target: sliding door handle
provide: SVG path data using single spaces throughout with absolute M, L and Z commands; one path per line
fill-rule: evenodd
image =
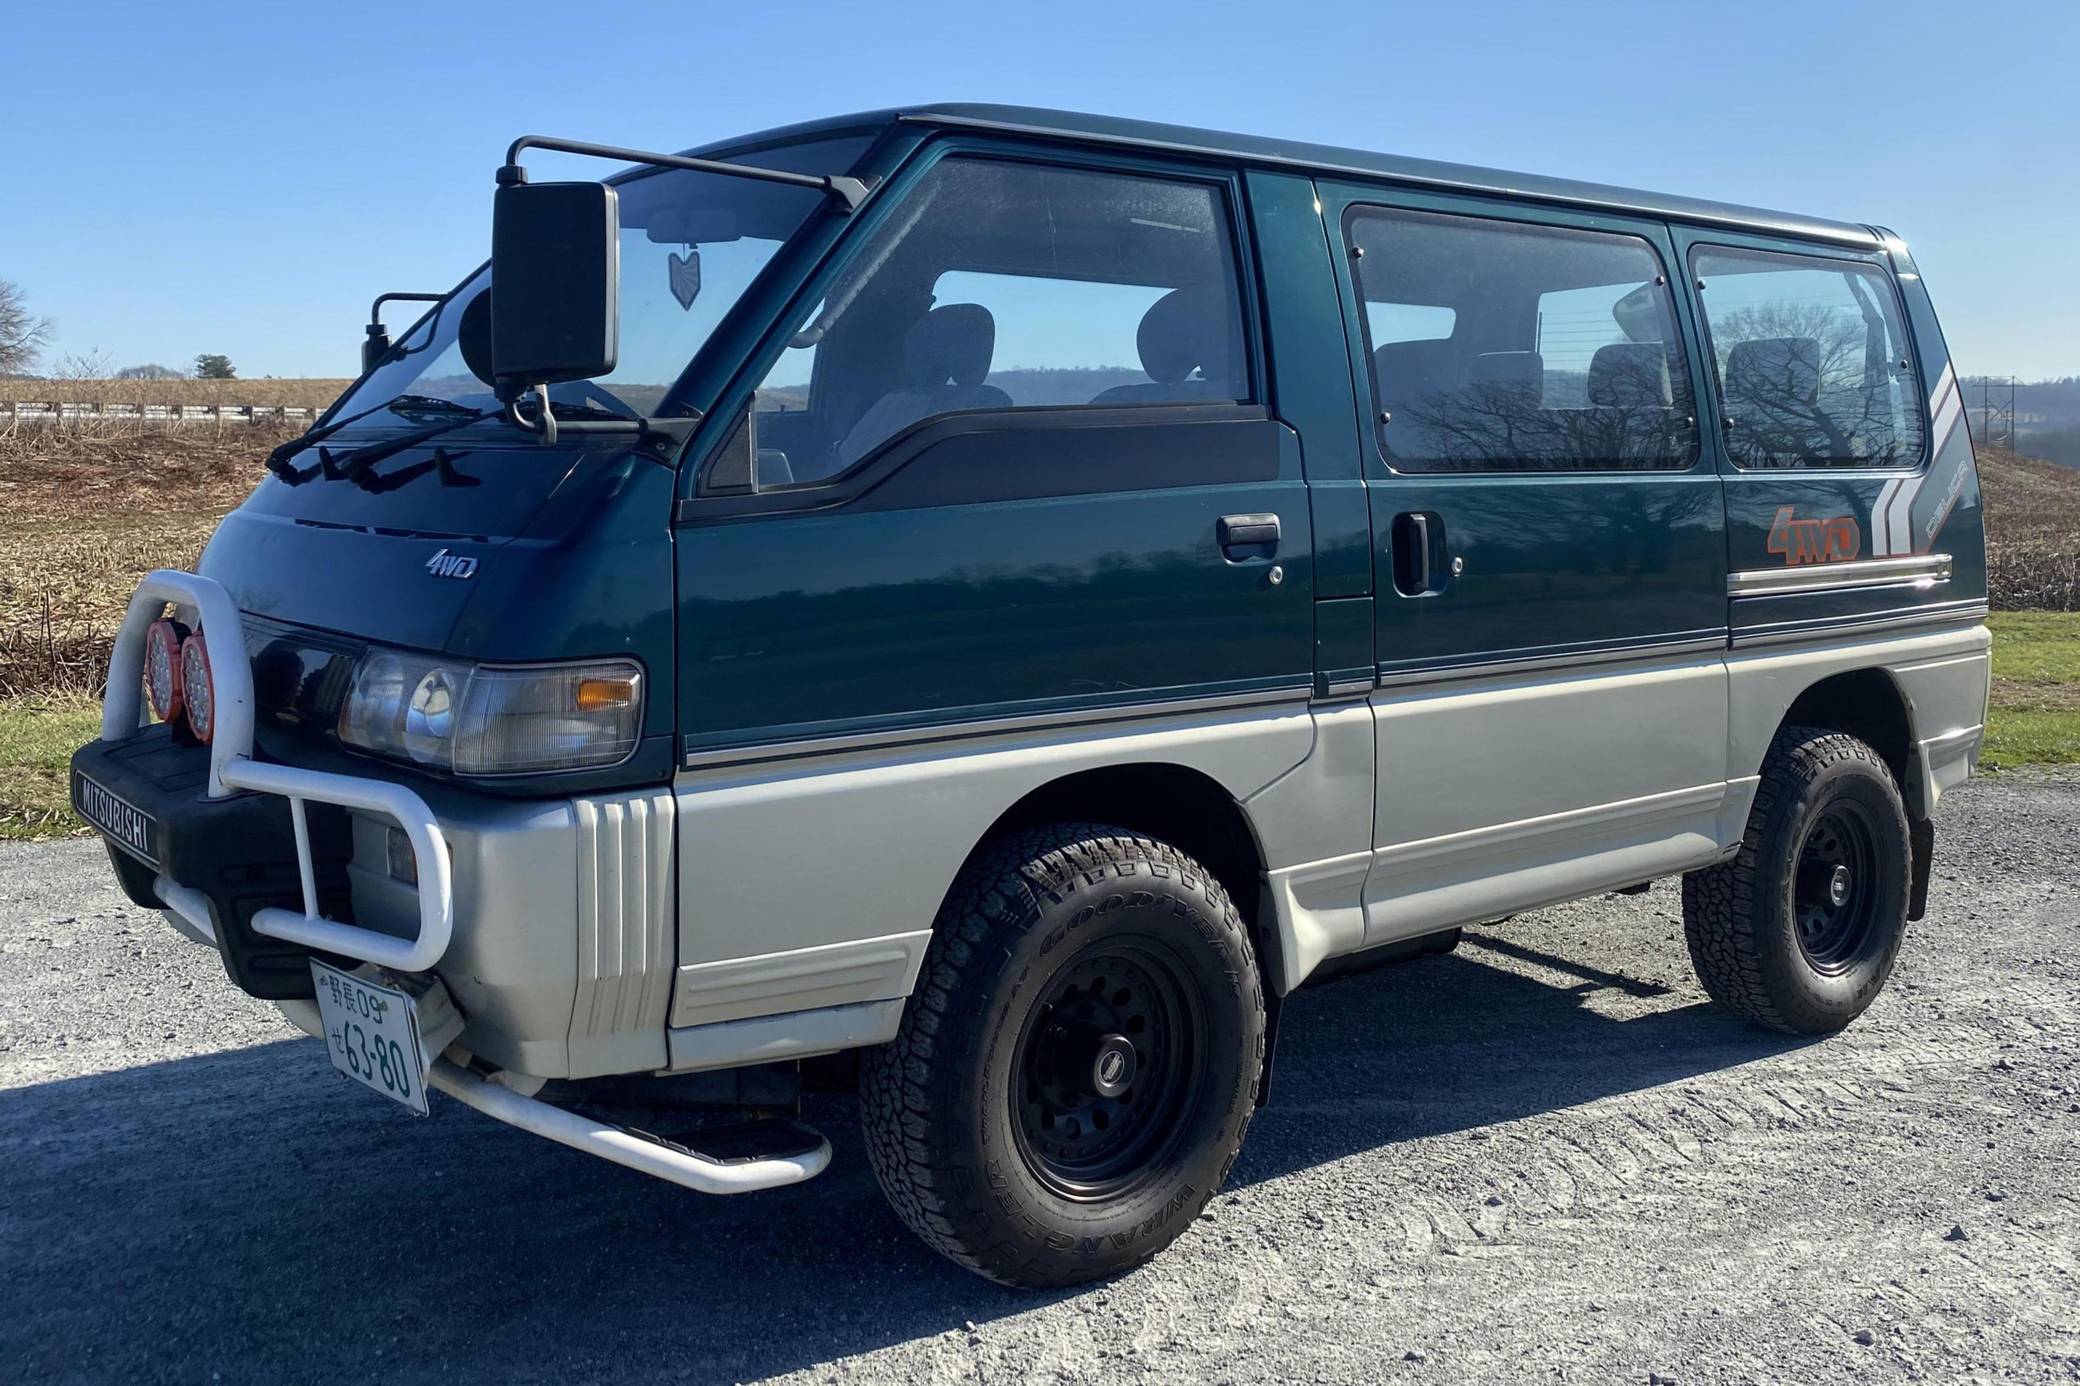
M 1456 576 L 1463 568 L 1463 561 L 1455 556 L 1445 563 L 1447 548 L 1442 518 L 1432 512 L 1405 512 L 1394 516 L 1390 533 L 1390 545 L 1394 586 L 1401 595 L 1413 597 L 1431 595 L 1442 590 L 1448 579 L 1446 573 Z

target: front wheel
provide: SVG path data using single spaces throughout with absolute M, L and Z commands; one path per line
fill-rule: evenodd
M 1904 935 L 1910 893 L 1911 845 L 1906 814 L 1892 773 L 1872 748 L 1852 735 L 1787 726 L 1772 741 L 1740 851 L 1732 860 L 1685 876 L 1682 895 L 1686 938 L 1697 974 L 1714 1000 L 1760 1025 L 1794 1034 L 1827 1034 L 1844 1028 L 1872 1003 L 1889 975 Z
M 1069 1285 L 1118 1273 L 1153 1256 L 1186 1229 L 1229 1173 L 1253 1108 L 1264 1052 L 1265 1003 L 1247 932 L 1227 892 L 1205 868 L 1170 845 L 1116 827 L 1065 825 L 1013 834 L 985 848 L 963 874 L 941 912 L 919 986 L 895 1041 L 864 1056 L 859 1087 L 870 1161 L 897 1214 L 933 1248 L 991 1280 L 1030 1287 Z

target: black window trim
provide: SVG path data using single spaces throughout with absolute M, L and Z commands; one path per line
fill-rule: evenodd
M 1150 404 L 1021 406 L 1007 409 L 947 411 L 920 419 L 888 438 L 848 471 L 821 484 L 779 487 L 764 491 L 717 493 L 682 498 L 674 506 L 675 524 L 747 519 L 779 514 L 827 513 L 845 508 L 873 492 L 933 446 L 949 438 L 976 433 L 1045 430 L 1062 431 L 1272 421 L 1271 409 L 1260 403 L 1186 402 Z M 1112 494 L 1116 491 L 1176 489 L 1173 484 L 1036 491 L 1023 498 Z M 726 438 L 737 431 L 734 427 L 723 431 Z
M 1846 247 L 1757 239 L 1746 244 L 1705 238 L 1693 234 L 1684 253 L 1687 287 L 1704 353 L 1704 372 L 1711 397 L 1714 424 L 1719 433 L 1719 452 L 1737 475 L 1805 475 L 1852 478 L 1860 476 L 1909 477 L 1926 471 L 1933 461 L 1933 422 L 1919 344 L 1888 253 L 1881 249 L 1865 253 Z M 1753 466 L 1742 465 L 1725 445 L 1724 422 L 1728 416 L 1711 323 L 1697 262 L 1701 255 L 1714 252 L 1804 262 L 1819 260 L 1851 264 L 1875 271 L 1883 280 L 1891 297 L 1914 382 L 1915 407 L 1921 426 L 1920 457 L 1912 463 L 1888 465 L 1856 460 L 1818 465 Z
M 1701 413 L 1691 363 L 1692 348 L 1664 247 L 1638 223 L 1614 228 L 1542 219 L 1536 206 L 1506 206 L 1483 211 L 1447 210 L 1358 197 L 1346 203 L 1341 220 L 1344 262 L 1348 269 L 1369 394 L 1367 431 L 1376 459 L 1396 478 L 1607 476 L 1611 477 L 1674 477 L 1696 472 L 1706 460 Z M 1669 461 L 1650 466 L 1481 467 L 1408 469 L 1396 467 L 1382 436 L 1382 408 L 1359 258 L 1352 230 L 1354 221 L 1364 214 L 1381 214 L 1472 221 L 1536 230 L 1570 232 L 1632 240 L 1642 243 L 1659 267 L 1659 277 L 1668 293 L 1669 318 L 1691 393 L 1692 450 L 1686 462 Z M 1652 222 L 1666 238 L 1670 228 Z
M 1089 423 L 1185 422 L 1208 418 L 1250 419 L 1271 417 L 1258 251 L 1251 236 L 1243 174 L 1240 164 L 1093 151 L 1083 146 L 955 133 L 932 139 L 912 155 L 908 166 L 895 176 L 894 200 L 904 198 L 945 159 L 962 157 L 1079 171 L 1141 177 L 1209 187 L 1225 211 L 1249 400 L 1233 403 L 1194 401 L 1021 406 L 1008 410 L 947 411 L 921 419 L 876 446 L 847 469 L 811 484 L 719 493 L 705 491 L 706 479 L 743 418 L 754 406 L 756 385 L 778 355 L 770 349 L 746 358 L 724 395 L 741 402 L 729 412 L 732 423 L 714 431 L 713 443 L 705 443 L 691 490 L 674 504 L 674 523 L 836 509 L 874 488 L 917 453 L 904 444 L 929 427 L 951 420 L 1036 415 L 1033 426 L 1056 424 L 1065 416 L 1105 416 Z M 819 263 L 777 319 L 771 338 L 784 336 L 778 325 L 792 322 L 798 311 L 814 305 L 863 242 L 847 236 Z

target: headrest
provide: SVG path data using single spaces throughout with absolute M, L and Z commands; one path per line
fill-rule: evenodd
M 1787 404 L 1808 405 L 1818 403 L 1820 347 L 1817 340 L 1809 337 L 1761 338 L 1736 344 L 1729 352 L 1724 381 L 1727 395 L 1763 400 L 1780 407 Z
M 1380 346 L 1373 352 L 1375 373 L 1382 400 L 1413 402 L 1452 386 L 1451 361 L 1453 349 L 1449 340 L 1440 338 L 1392 342 Z
M 1196 367 L 1211 382 L 1231 379 L 1231 327 L 1226 298 L 1216 290 L 1189 287 L 1175 290 L 1158 299 L 1145 313 L 1138 328 L 1137 345 L 1144 372 L 1154 381 L 1167 383 L 1185 380 Z
M 458 323 L 457 340 L 466 368 L 480 381 L 488 386 L 495 384 L 495 374 L 491 351 L 491 289 L 487 286 L 465 305 Z
M 1586 393 L 1590 405 L 1624 408 L 1666 408 L 1672 401 L 1667 349 L 1656 342 L 1621 342 L 1599 347 L 1592 357 L 1586 380 Z
M 964 385 L 981 384 L 990 372 L 994 349 L 994 318 L 986 308 L 977 304 L 950 304 L 930 310 L 908 330 L 904 345 L 904 362 L 911 383 L 933 389 L 950 381 Z
M 1471 382 L 1509 385 L 1542 391 L 1544 382 L 1544 363 L 1542 354 L 1536 351 L 1483 352 L 1474 358 L 1469 373 Z

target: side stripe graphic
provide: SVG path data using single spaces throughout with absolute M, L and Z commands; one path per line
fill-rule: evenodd
M 1917 475 L 1889 480 L 1881 490 L 1872 508 L 1873 554 L 1880 556 L 1902 556 L 1924 551 L 1926 546 L 1917 543 L 1912 510 L 1929 477 L 1942 468 L 1944 456 L 1964 416 L 1963 403 L 1952 366 L 1947 361 L 1930 397 L 1931 431 L 1930 466 Z M 1932 517 L 1927 538 L 1930 544 L 1948 513 L 1949 501 L 1945 502 L 1938 517 Z M 1954 501 L 1954 488 L 1947 492 L 1950 501 Z

